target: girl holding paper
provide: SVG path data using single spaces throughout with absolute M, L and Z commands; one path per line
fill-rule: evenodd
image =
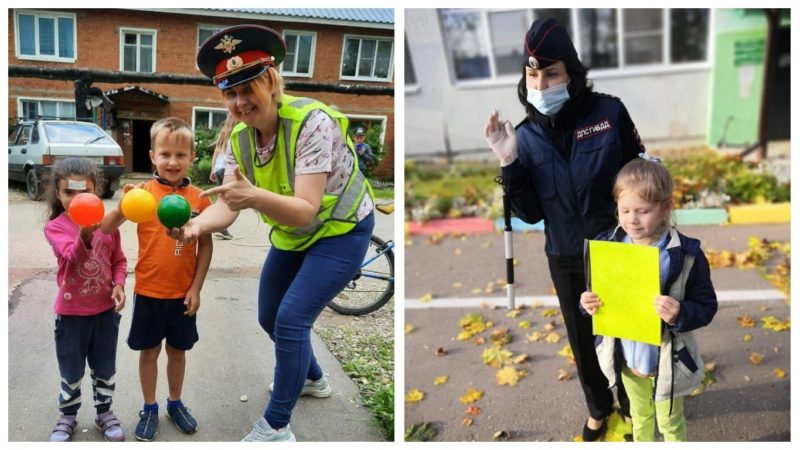
M 686 237 L 669 224 L 672 202 L 673 183 L 669 172 L 655 159 L 642 154 L 642 158 L 635 159 L 624 166 L 617 176 L 613 190 L 620 226 L 599 235 L 596 239 L 601 240 L 656 246 L 659 250 L 659 266 L 662 294 L 654 299 L 654 309 L 663 322 L 660 347 L 639 342 L 620 339 L 604 336 L 596 349 L 598 360 L 610 386 L 618 384 L 615 366 L 622 366 L 621 379 L 630 400 L 630 410 L 633 422 L 633 437 L 635 441 L 653 441 L 656 421 L 665 441 L 685 441 L 687 437 L 685 418 L 683 414 L 683 398 L 703 381 L 704 367 L 693 331 L 710 323 L 717 310 L 717 300 L 711 280 L 709 265 L 698 240 Z M 596 314 L 602 303 L 596 294 L 586 291 L 581 296 L 581 308 L 590 315 Z

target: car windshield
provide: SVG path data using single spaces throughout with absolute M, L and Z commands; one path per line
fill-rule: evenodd
M 95 143 L 100 144 L 112 144 L 115 142 L 97 126 L 91 124 L 71 123 L 48 123 L 44 125 L 48 140 L 52 143 L 89 144 Z

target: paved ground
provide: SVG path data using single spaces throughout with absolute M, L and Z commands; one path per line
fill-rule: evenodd
M 158 441 L 238 441 L 250 430 L 266 406 L 274 361 L 271 343 L 257 322 L 255 298 L 257 277 L 266 252 L 267 227 L 250 212 L 243 212 L 230 230 L 242 239 L 231 241 L 216 240 L 212 266 L 202 293 L 202 302 L 198 317 L 200 341 L 187 355 L 188 364 L 184 399 L 200 423 L 200 430 L 193 436 L 182 435 L 162 413 Z M 52 303 L 55 296 L 55 264 L 53 255 L 41 232 L 44 221 L 44 205 L 26 200 L 12 200 L 8 202 L 9 234 L 8 396 L 9 400 L 8 436 L 10 441 L 45 441 L 58 415 L 56 403 L 59 378 L 52 340 L 53 320 Z M 328 375 L 335 394 L 329 399 L 301 398 L 293 414 L 292 427 L 299 441 L 382 441 L 382 433 L 370 423 L 370 412 L 361 405 L 358 389 L 320 339 L 312 332 L 312 339 L 317 357 Z M 137 370 L 138 355 L 125 345 L 132 307 L 130 302 L 123 312 L 118 350 L 117 391 L 114 408 L 124 425 L 127 439 L 132 441 L 137 413 L 142 403 Z M 79 414 L 79 429 L 74 439 L 78 441 L 100 441 L 102 437 L 92 424 L 91 385 L 88 375 L 83 382 L 84 403 Z M 122 228 L 124 248 L 132 270 L 136 258 L 135 225 L 126 223 Z M 162 353 L 157 399 L 163 403 L 167 393 L 164 371 L 167 357 Z M 376 232 L 381 236 L 391 235 L 392 216 L 380 216 Z M 131 299 L 133 278 L 131 274 L 125 289 Z M 242 395 L 249 397 L 246 402 L 239 401 Z
M 587 415 L 574 366 L 557 353 L 567 345 L 566 334 L 560 315 L 550 318 L 542 317 L 543 307 L 526 309 L 516 318 L 506 317 L 507 310 L 472 307 L 437 307 L 437 300 L 447 296 L 449 305 L 477 303 L 484 297 L 504 297 L 504 290 L 497 286 L 487 294 L 487 283 L 505 278 L 502 236 L 493 234 L 466 238 L 447 237 L 434 245 L 425 237 L 412 237 L 406 248 L 406 299 L 416 299 L 432 293 L 431 302 L 407 301 L 404 321 L 414 329 L 405 336 L 405 392 L 417 388 L 426 393 L 423 401 L 405 405 L 405 427 L 429 421 L 437 431 L 436 441 L 490 441 L 496 431 L 504 430 L 516 441 L 572 441 L 579 433 Z M 791 314 L 787 301 L 723 301 L 711 325 L 697 332 L 705 362 L 716 362 L 716 381 L 702 394 L 686 401 L 686 412 L 690 441 L 790 441 L 790 331 L 776 332 L 763 329 L 759 319 L 767 315 L 786 321 Z M 507 327 L 513 340 L 507 347 L 514 355 L 529 354 L 529 360 L 516 366 L 530 373 L 515 386 L 497 386 L 494 369 L 482 364 L 481 353 L 488 345 L 456 340 L 459 319 L 469 313 L 477 313 L 493 323 L 492 330 Z M 552 296 L 549 274 L 542 252 L 544 241 L 542 234 L 515 235 L 515 255 L 520 261 L 517 267 L 518 296 L 536 299 Z M 783 225 L 705 227 L 681 227 L 686 234 L 702 239 L 704 248 L 744 251 L 750 235 L 782 242 L 790 241 L 789 224 Z M 717 291 L 765 291 L 774 289 L 756 270 L 718 269 L 711 274 Z M 480 400 L 472 404 L 482 410 L 469 427 L 461 422 L 468 417 L 459 398 L 471 387 L 485 392 Z M 562 339 L 559 343 L 529 342 L 526 337 L 553 320 Z M 755 328 L 742 328 L 736 319 L 748 314 L 755 319 Z M 753 365 L 749 359 L 752 351 L 765 355 L 760 365 Z M 559 370 L 566 370 L 573 378 L 568 381 L 558 381 Z M 434 379 L 440 376 L 450 377 L 445 384 L 434 386 Z M 787 372 L 783 379 L 775 376 L 775 368 Z M 521 321 L 529 321 L 531 326 L 526 329 L 519 326 Z M 440 346 L 446 351 L 442 357 L 435 354 Z M 745 342 L 745 334 L 751 334 L 752 340 Z M 488 340 L 488 331 L 482 334 Z

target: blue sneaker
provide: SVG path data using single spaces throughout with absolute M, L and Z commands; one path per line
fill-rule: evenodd
M 159 419 L 158 418 L 158 410 L 151 411 L 140 411 L 139 416 L 140 418 L 135 430 L 135 436 L 137 440 L 148 442 L 152 441 L 155 437 L 157 431 Z
M 167 417 L 173 421 L 179 430 L 187 434 L 191 434 L 197 431 L 198 427 L 197 421 L 189 412 L 185 405 L 181 404 L 176 407 L 167 407 Z

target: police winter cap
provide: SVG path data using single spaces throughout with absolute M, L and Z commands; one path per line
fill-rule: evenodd
M 577 52 L 565 28 L 553 18 L 535 20 L 525 36 L 523 53 L 526 57 L 522 64 L 537 69 L 543 69 L 558 61 L 577 60 Z

